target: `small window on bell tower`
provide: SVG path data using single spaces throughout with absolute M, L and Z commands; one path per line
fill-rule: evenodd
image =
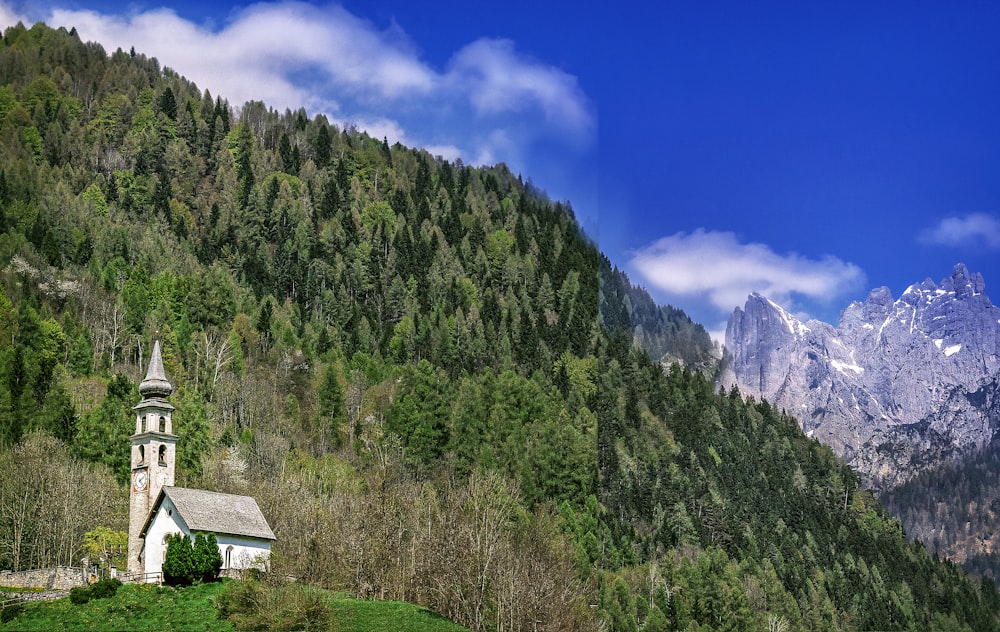
M 144 450 L 144 446 L 140 445 L 138 448 L 139 459 L 139 463 L 143 463 L 145 460 Z
M 165 462 L 166 456 L 167 448 L 164 444 L 159 447 L 159 465 L 166 465 L 166 460 Z
M 159 432 L 164 433 L 166 432 L 166 420 L 164 416 L 160 416 L 159 419 Z
M 140 424 L 140 433 L 142 433 L 146 432 L 146 421 L 145 416 L 140 416 L 138 420 Z

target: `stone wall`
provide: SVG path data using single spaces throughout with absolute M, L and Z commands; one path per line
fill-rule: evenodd
M 7 571 L 0 571 L 0 586 L 9 587 L 42 588 L 49 590 L 67 590 L 75 586 L 85 585 L 89 577 L 84 569 L 63 566 L 53 568 L 39 569 L 15 572 Z

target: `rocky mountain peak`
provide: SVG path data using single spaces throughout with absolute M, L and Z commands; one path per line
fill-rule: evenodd
M 816 321 L 805 324 L 759 293 L 751 295 L 742 309 L 736 309 L 728 322 L 726 341 L 727 359 L 720 376 L 721 386 L 738 385 L 743 392 L 764 398 L 796 415 L 804 430 L 830 445 L 877 486 L 899 483 L 936 460 L 954 457 L 989 442 L 1000 423 L 1000 314 L 985 294 L 984 278 L 959 263 L 939 285 L 929 279 L 908 287 L 897 300 L 886 286 L 871 290 L 864 302 L 850 304 L 842 313 L 838 327 Z

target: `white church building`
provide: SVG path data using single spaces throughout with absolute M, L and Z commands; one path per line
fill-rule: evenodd
M 131 438 L 131 481 L 128 548 L 128 572 L 151 582 L 159 581 L 166 552 L 167 535 L 186 534 L 193 540 L 197 534 L 215 534 L 223 561 L 223 572 L 264 566 L 270 554 L 271 545 L 275 537 L 255 500 L 251 497 L 174 486 L 177 437 L 173 432 L 171 419 L 174 408 L 167 400 L 173 389 L 165 374 L 158 339 L 154 344 L 147 373 L 138 388 L 143 399 L 134 408 L 136 415 L 135 433 Z

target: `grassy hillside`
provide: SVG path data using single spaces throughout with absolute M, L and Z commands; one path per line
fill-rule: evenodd
M 27 605 L 21 615 L 0 626 L 0 630 L 49 632 L 55 630 L 88 632 L 92 631 L 165 630 L 196 632 L 231 632 L 238 629 L 222 615 L 218 603 L 222 594 L 229 589 L 229 581 L 177 589 L 135 585 L 122 586 L 114 597 L 94 600 L 82 605 L 72 604 L 68 598 Z M 329 607 L 328 626 L 308 628 L 341 632 L 373 632 L 387 630 L 403 632 L 459 632 L 466 629 L 423 608 L 406 603 L 363 601 L 316 589 L 317 599 Z M 304 629 L 295 625 L 296 620 L 301 625 L 307 619 L 287 617 L 288 629 Z

